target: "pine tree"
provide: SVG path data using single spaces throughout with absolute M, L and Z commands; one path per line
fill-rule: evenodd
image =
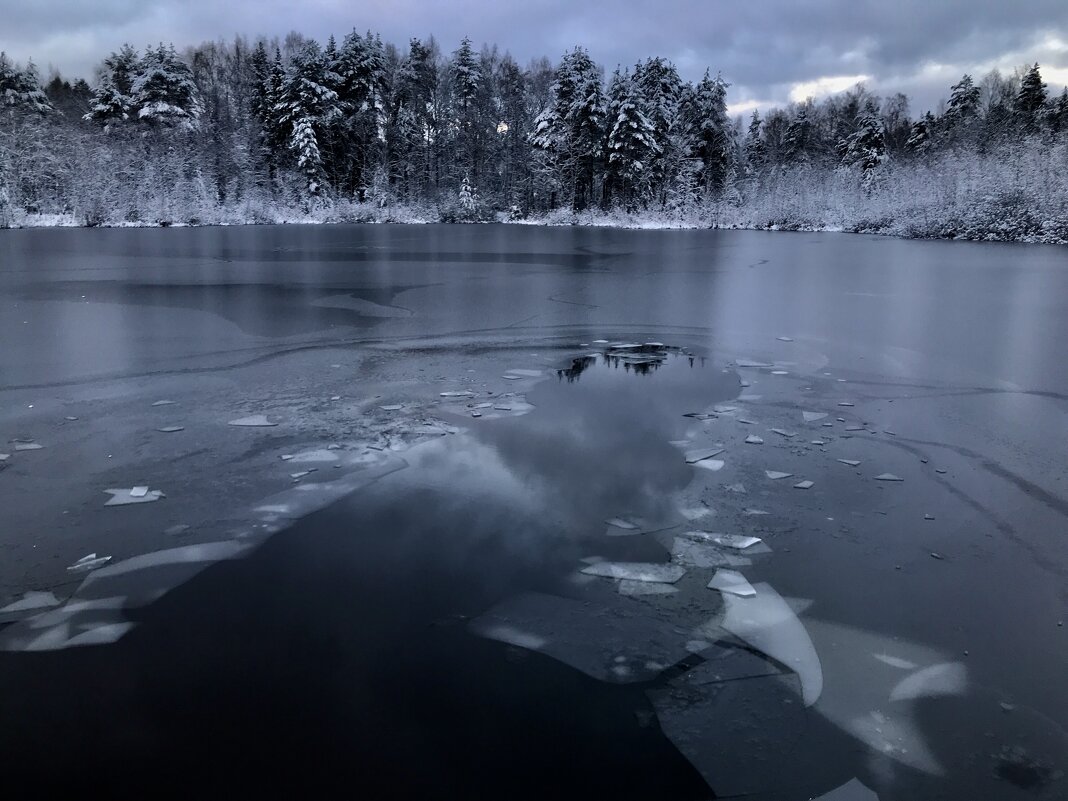
M 133 83 L 140 70 L 140 60 L 135 49 L 128 44 L 124 44 L 118 52 L 112 52 L 104 61 L 100 69 L 99 82 L 93 96 L 90 109 L 84 116 L 84 120 L 97 122 L 106 126 L 128 120 L 135 112 L 135 104 L 133 96 Z
M 587 206 L 592 195 L 599 165 L 603 154 L 606 106 L 598 67 L 581 47 L 565 55 L 556 71 L 551 90 L 553 100 L 537 117 L 529 142 L 548 156 L 549 167 L 571 198 L 571 206 L 578 211 Z
M 1068 132 L 1068 87 L 1066 87 L 1056 101 L 1051 102 L 1049 117 L 1051 130 L 1056 133 Z
M 809 118 L 812 105 L 809 101 L 799 105 L 792 121 L 787 129 L 784 144 L 784 157 L 787 162 L 798 163 L 807 163 L 810 159 L 813 135 L 813 126 Z
M 865 178 L 865 183 L 870 183 L 874 170 L 883 163 L 887 158 L 883 125 L 877 114 L 867 110 L 858 118 L 856 131 L 846 140 L 845 153 L 842 161 L 848 165 L 859 167 Z
M 965 124 L 974 119 L 978 112 L 981 94 L 979 88 L 975 86 L 970 75 L 965 74 L 959 82 L 951 87 L 951 94 L 943 120 L 945 127 L 951 129 Z
M 727 114 L 726 91 L 728 84 L 719 77 L 711 78 L 708 70 L 695 88 L 694 101 L 694 114 L 696 153 L 702 164 L 702 186 L 706 192 L 719 191 L 724 187 L 730 166 L 731 143 L 730 124 Z
M 35 65 L 30 61 L 23 70 L 8 59 L 5 53 L 0 52 L 0 108 L 43 113 L 52 110 L 52 106 L 45 92 L 41 89 Z
M 190 130 L 197 128 L 202 109 L 199 93 L 189 68 L 177 55 L 172 45 L 166 47 L 161 43 L 157 48 L 147 48 L 131 87 L 133 102 L 139 120 L 153 124 Z
M 304 177 L 307 194 L 316 197 L 323 192 L 324 167 L 319 139 L 324 129 L 340 116 L 338 94 L 325 83 L 330 79 L 323 54 L 316 42 L 308 42 L 294 57 L 291 65 L 284 78 L 274 110 L 279 126 L 288 133 L 288 147 L 294 152 L 298 168 Z
M 930 112 L 926 112 L 924 116 L 911 124 L 909 134 L 904 146 L 906 151 L 914 153 L 922 153 L 928 151 L 932 143 L 932 138 L 936 123 L 934 116 Z
M 1046 104 L 1047 96 L 1047 89 L 1042 80 L 1039 69 L 1039 65 L 1036 63 L 1025 72 L 1020 83 L 1020 87 L 1015 99 L 1013 112 L 1019 125 L 1028 133 L 1033 133 L 1038 130 Z
M 478 182 L 482 168 L 479 162 L 481 139 L 477 105 L 484 78 L 480 60 L 474 53 L 470 39 L 465 37 L 453 55 L 449 71 L 451 97 L 455 120 L 456 143 L 459 159 L 458 168 L 464 173 L 466 181 L 473 175 Z
M 747 130 L 745 146 L 746 174 L 751 176 L 759 174 L 767 164 L 767 147 L 763 137 L 762 124 L 758 110 L 754 110 Z
M 627 73 L 621 74 L 617 68 L 608 89 L 608 120 L 610 127 L 607 142 L 609 184 L 612 188 L 609 193 L 617 193 L 628 208 L 634 208 L 636 200 L 641 197 L 643 185 L 648 179 L 653 160 L 662 150 L 656 139 L 656 128 L 642 110 L 644 100 L 641 91 Z

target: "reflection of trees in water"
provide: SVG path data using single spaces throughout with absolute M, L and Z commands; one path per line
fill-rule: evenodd
M 669 357 L 685 356 L 690 367 L 694 368 L 697 358 L 691 354 L 681 354 L 677 348 L 656 347 L 646 345 L 628 349 L 622 352 L 609 350 L 599 356 L 604 365 L 617 369 L 621 367 L 627 372 L 637 375 L 648 375 L 659 369 Z M 598 357 L 593 355 L 585 355 L 574 359 L 570 366 L 557 371 L 558 379 L 565 379 L 569 383 L 577 381 L 584 372 L 596 364 Z M 700 357 L 700 366 L 705 366 L 705 357 Z

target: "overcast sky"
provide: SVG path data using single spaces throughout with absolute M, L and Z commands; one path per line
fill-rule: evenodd
M 234 34 L 280 36 L 294 29 L 323 41 L 332 32 L 339 38 L 351 29 L 380 31 L 384 39 L 405 47 L 409 37 L 435 35 L 444 49 L 451 51 L 465 34 L 477 44 L 496 43 L 523 63 L 542 54 L 555 60 L 574 44 L 583 44 L 607 70 L 655 54 L 673 59 L 685 79 L 698 79 L 707 66 L 732 83 L 728 98 L 733 112 L 825 94 L 864 80 L 877 92 L 904 91 L 913 98 L 913 111 L 933 106 L 965 70 L 979 76 L 995 66 L 1008 72 L 1025 62 L 1038 61 L 1049 86 L 1057 91 L 1068 82 L 1068 0 L 881 0 L 874 2 L 839 0 L 565 0 L 239 0 L 0 0 L 0 48 L 20 62 L 32 56 L 44 73 L 54 66 L 65 76 L 92 78 L 93 66 L 125 41 L 140 47 L 163 40 L 180 47 Z

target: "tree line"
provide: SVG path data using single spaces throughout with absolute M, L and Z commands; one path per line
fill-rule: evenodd
M 732 120 L 727 109 L 728 82 L 708 72 L 697 82 L 684 81 L 670 60 L 653 56 L 609 75 L 579 46 L 553 64 L 543 58 L 522 67 L 495 46 L 476 51 L 466 37 L 452 52 L 443 52 L 434 39 L 411 39 L 406 51 L 356 30 L 324 45 L 293 32 L 281 40 L 208 42 L 180 54 L 168 44 L 137 51 L 127 44 L 101 61 L 92 85 L 54 75 L 43 86 L 33 63 L 19 66 L 0 53 L 0 224 L 18 214 L 72 214 L 80 223 L 178 221 L 204 220 L 212 209 L 279 206 L 304 210 L 336 203 L 435 205 L 444 219 L 479 219 L 501 210 L 516 218 L 558 209 L 622 209 L 631 213 L 746 205 L 783 189 L 784 176 L 828 176 L 864 195 L 877 194 L 905 168 L 950 156 L 1000 157 L 1025 143 L 1036 149 L 1068 141 L 1068 90 L 1051 96 L 1036 64 L 1009 75 L 963 76 L 937 110 L 912 117 L 904 94 L 880 97 L 861 85 L 842 93 Z

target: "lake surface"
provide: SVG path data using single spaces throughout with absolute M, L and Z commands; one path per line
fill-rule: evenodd
M 899 240 L 851 235 L 480 226 L 308 226 L 207 229 L 0 231 L 0 527 L 0 744 L 12 786 L 130 796 L 641 798 L 864 799 L 1059 799 L 1068 794 L 1068 550 L 1068 359 L 1068 252 L 1064 248 Z M 159 501 L 107 507 L 108 493 L 139 486 L 166 493 Z M 707 587 L 741 573 L 752 597 Z M 91 570 L 76 565 L 90 554 L 112 559 Z M 743 549 L 721 534 L 761 538 Z M 262 414 L 269 426 L 233 425 Z

